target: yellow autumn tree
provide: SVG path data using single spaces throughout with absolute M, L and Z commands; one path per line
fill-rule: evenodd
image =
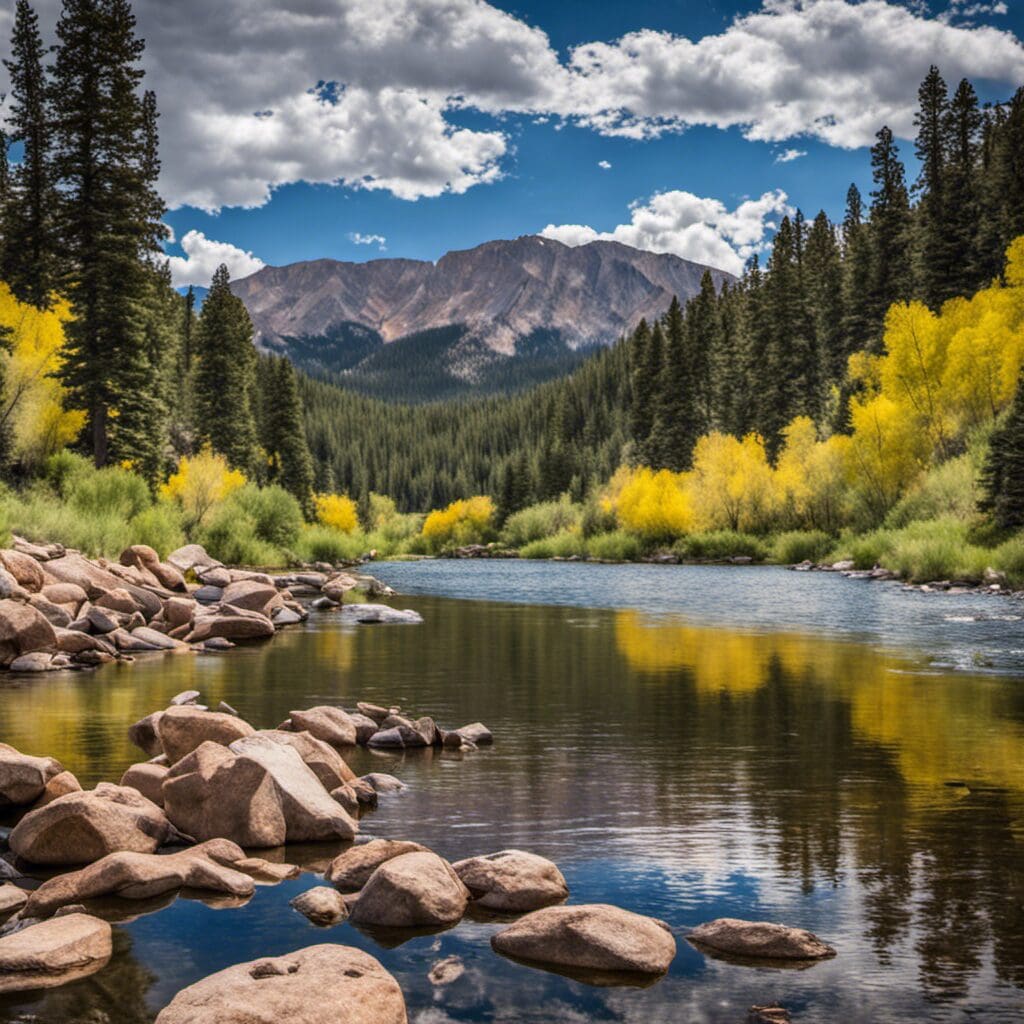
M 727 529 L 761 533 L 769 528 L 776 513 L 777 503 L 772 468 L 769 464 L 762 439 L 757 434 L 749 434 L 740 439 L 716 431 L 699 439 L 695 448 L 689 486 L 698 529 L 706 530 Z
M 606 510 L 614 512 L 620 527 L 630 532 L 654 541 L 672 540 L 689 532 L 695 527 L 692 500 L 689 490 L 689 474 L 640 467 L 620 471 L 604 501 Z
M 4 386 L 0 402 L 0 428 L 11 432 L 13 458 L 29 468 L 38 466 L 50 455 L 71 443 L 81 433 L 85 420 L 85 411 L 64 409 L 65 390 L 54 374 L 60 365 L 60 354 L 64 341 L 64 325 L 70 318 L 70 309 L 66 301 L 58 301 L 51 310 L 42 311 L 17 301 L 6 284 L 0 283 L 0 326 L 9 329 L 9 351 L 3 352 Z
M 210 511 L 236 491 L 245 485 L 247 479 L 240 471 L 231 469 L 223 456 L 212 452 L 209 447 L 205 448 L 195 456 L 182 456 L 176 470 L 161 488 L 161 496 L 177 502 L 183 509 L 186 532 L 190 532 L 204 523 Z
M 802 416 L 794 419 L 783 431 L 784 445 L 779 455 L 774 474 L 776 500 L 781 516 L 792 526 L 829 532 L 837 532 L 845 517 L 849 438 L 839 434 L 819 441 L 816 426 L 809 417 Z
M 425 520 L 422 529 L 422 535 L 432 550 L 441 550 L 448 547 L 489 541 L 494 529 L 494 504 L 489 496 L 476 496 L 453 502 L 444 509 L 432 511 Z
M 354 532 L 358 527 L 358 516 L 356 503 L 346 495 L 334 494 L 317 494 L 314 500 L 317 519 L 322 525 L 346 534 Z

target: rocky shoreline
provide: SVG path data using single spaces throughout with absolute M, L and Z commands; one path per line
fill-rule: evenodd
M 422 622 L 418 613 L 378 603 L 344 603 L 346 595 L 359 591 L 370 597 L 391 597 L 394 592 L 380 581 L 348 567 L 344 570 L 328 565 L 283 575 L 228 567 L 213 558 L 199 545 L 185 545 L 161 561 L 156 551 L 144 545 L 131 545 L 116 560 L 92 559 L 60 545 L 37 545 L 15 536 L 11 547 L 0 551 L 0 669 L 30 673 L 67 669 L 86 669 L 148 653 L 221 652 L 239 643 L 269 639 L 280 629 L 306 621 L 310 609 L 337 610 L 343 620 L 356 624 Z

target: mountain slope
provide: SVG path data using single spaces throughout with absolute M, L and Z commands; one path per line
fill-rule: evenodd
M 425 399 L 461 393 L 510 390 L 517 380 L 534 381 L 570 370 L 590 347 L 609 344 L 643 318 L 661 315 L 674 294 L 684 300 L 697 293 L 705 267 L 671 255 L 650 253 L 614 242 L 600 241 L 573 248 L 535 235 L 487 243 L 472 249 L 448 253 L 437 262 L 386 259 L 357 263 L 320 260 L 264 269 L 231 285 L 252 315 L 260 348 L 287 354 L 298 365 L 318 375 L 334 377 L 381 397 Z M 717 285 L 730 275 L 712 270 Z

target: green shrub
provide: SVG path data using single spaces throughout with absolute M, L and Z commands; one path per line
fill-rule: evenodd
M 200 532 L 199 541 L 213 557 L 225 563 L 266 567 L 282 566 L 287 560 L 285 554 L 257 534 L 255 519 L 240 513 L 239 507 L 227 501 L 215 511 L 209 522 Z
M 63 449 L 48 458 L 45 463 L 42 477 L 53 487 L 57 494 L 68 498 L 76 478 L 96 472 L 90 459 L 67 449 Z
M 360 533 L 344 534 L 332 528 L 319 525 L 307 525 L 300 533 L 295 548 L 295 554 L 300 562 L 315 562 L 320 561 L 332 563 L 355 560 L 367 550 L 366 538 Z
M 277 484 L 261 488 L 251 483 L 246 485 L 231 495 L 227 502 L 228 508 L 233 508 L 252 521 L 255 535 L 258 539 L 282 550 L 289 550 L 294 548 L 304 523 L 301 506 L 295 497 Z
M 610 506 L 606 508 L 596 495 L 592 495 L 583 505 L 580 526 L 583 537 L 588 538 L 607 533 L 614 533 L 617 529 L 617 519 L 614 509 Z
M 733 557 L 749 557 L 755 560 L 763 560 L 768 557 L 769 551 L 765 543 L 758 537 L 730 530 L 691 534 L 678 540 L 672 549 L 682 558 L 696 560 L 723 560 Z
M 580 506 L 573 504 L 567 495 L 556 501 L 545 502 L 533 505 L 516 512 L 507 519 L 501 533 L 501 541 L 509 547 L 521 548 L 535 541 L 554 536 L 579 526 L 582 515 Z
M 893 549 L 885 564 L 905 578 L 917 582 L 942 579 L 980 580 L 990 559 L 989 552 L 970 544 L 967 539 L 967 525 L 960 521 L 948 517 L 931 521 L 913 523 L 893 537 Z
M 975 515 L 979 496 L 977 484 L 979 471 L 975 456 L 967 453 L 930 469 L 908 491 L 892 509 L 886 519 L 886 526 L 898 528 L 906 526 L 915 521 L 932 520 L 949 517 L 964 520 L 972 519 Z
M 97 516 L 112 515 L 119 516 L 126 522 L 152 505 L 152 496 L 145 480 L 131 471 L 115 466 L 109 466 L 102 469 L 85 472 L 75 472 L 65 481 L 69 489 L 67 496 L 69 501 L 79 513 L 85 516 Z
M 834 539 L 822 531 L 791 531 L 775 536 L 772 546 L 771 560 L 781 564 L 791 565 L 806 561 L 818 562 L 826 556 L 834 544 Z
M 1024 534 L 1020 534 L 1007 540 L 994 550 L 990 552 L 990 565 L 998 571 L 1006 574 L 1009 583 L 1014 586 L 1024 585 Z
M 521 557 L 533 559 L 543 559 L 561 557 L 582 556 L 585 552 L 584 542 L 580 534 L 574 531 L 564 531 L 549 537 L 542 538 L 525 545 L 519 549 Z
M 182 521 L 181 509 L 176 503 L 168 501 L 159 501 L 133 518 L 130 525 L 133 543 L 150 545 L 163 557 L 186 542 Z
M 643 546 L 639 538 L 635 535 L 622 530 L 618 530 L 600 534 L 587 538 L 586 549 L 588 555 L 594 558 L 611 561 L 635 561 L 640 558 L 643 553 Z

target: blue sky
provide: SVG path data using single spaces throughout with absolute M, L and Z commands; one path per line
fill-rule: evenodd
M 1017 1 L 775 0 L 736 2 L 530 2 L 483 4 L 473 0 L 377 0 L 376 10 L 394 15 L 377 40 L 373 17 L 359 10 L 366 0 L 318 0 L 322 20 L 315 35 L 275 19 L 294 4 L 266 4 L 266 33 L 281 46 L 281 62 L 229 35 L 218 52 L 190 54 L 191 67 L 181 66 L 179 36 L 142 1 L 137 5 L 164 117 L 164 153 L 173 243 L 176 277 L 199 283 L 223 257 L 237 277 L 259 266 L 322 257 L 359 260 L 395 256 L 429 259 L 491 239 L 544 231 L 572 245 L 607 231 L 624 241 L 736 268 L 740 259 L 770 240 L 771 228 L 787 205 L 840 217 L 848 183 L 871 188 L 866 143 L 883 120 L 910 135 L 917 82 L 934 59 L 951 83 L 970 76 L 985 99 L 1002 99 L 1024 82 L 1024 4 Z M 258 22 L 263 0 L 224 0 Z M 299 94 L 322 80 L 335 83 L 313 106 Z M 267 67 L 234 71 L 231 63 L 258 60 L 263 53 Z M 909 171 L 915 173 L 911 142 L 900 143 Z M 168 91 L 190 107 L 168 107 Z M 600 47 L 582 60 L 576 47 Z

